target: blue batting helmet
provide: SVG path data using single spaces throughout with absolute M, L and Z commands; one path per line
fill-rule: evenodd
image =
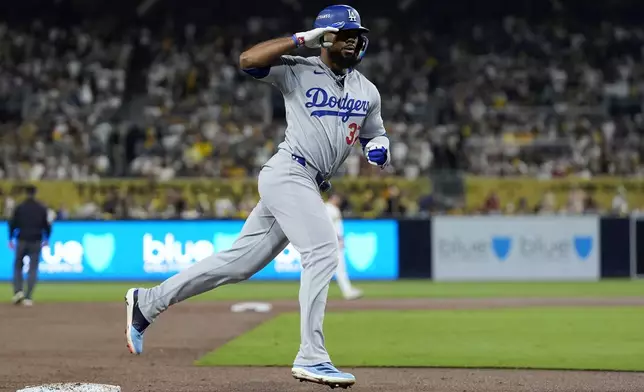
M 331 26 L 332 27 L 341 26 L 337 28 L 342 30 L 357 29 L 365 32 L 369 32 L 369 30 L 361 25 L 361 19 L 357 10 L 350 6 L 346 5 L 332 5 L 322 10 L 315 19 L 314 28 L 327 27 Z
M 370 30 L 361 25 L 361 17 L 356 9 L 347 5 L 331 5 L 322 10 L 317 16 L 314 22 L 314 28 L 329 27 L 335 27 L 341 30 L 358 30 L 362 33 L 366 33 Z M 358 49 L 356 52 L 356 56 L 359 62 L 364 56 L 369 42 L 366 36 L 361 33 Z

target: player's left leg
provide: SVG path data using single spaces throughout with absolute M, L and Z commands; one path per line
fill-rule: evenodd
M 132 288 L 126 293 L 127 317 L 126 332 L 127 346 L 133 354 L 140 354 L 143 350 L 143 333 L 157 317 L 171 306 L 223 285 L 244 281 L 268 264 L 287 245 L 288 241 L 275 219 L 261 200 L 243 225 L 240 235 L 230 248 L 213 254 L 172 276 L 160 284 L 150 288 Z

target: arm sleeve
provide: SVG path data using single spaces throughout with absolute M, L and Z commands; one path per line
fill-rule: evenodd
M 381 136 L 386 137 L 386 132 L 381 113 L 381 98 L 378 90 L 374 87 L 374 99 L 372 100 L 373 104 L 369 109 L 360 134 L 360 142 L 363 149 L 370 140 L 376 137 Z
M 259 68 L 253 68 L 243 69 L 244 72 L 256 79 L 273 85 L 280 89 L 281 93 L 288 94 L 297 86 L 298 80 L 296 73 L 296 67 L 297 63 L 293 56 L 284 55 L 280 57 L 275 65 Z

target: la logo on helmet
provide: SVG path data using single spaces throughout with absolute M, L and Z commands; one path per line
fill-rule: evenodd
M 349 9 L 348 12 L 348 20 L 352 22 L 356 22 L 357 20 L 357 16 L 355 12 L 353 10 Z

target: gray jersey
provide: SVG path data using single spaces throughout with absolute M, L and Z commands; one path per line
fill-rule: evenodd
M 332 176 L 347 158 L 354 144 L 361 138 L 367 139 L 386 134 L 381 114 L 381 101 L 379 92 L 373 83 L 358 71 L 352 70 L 343 76 L 336 75 L 317 57 L 281 56 L 281 64 L 270 68 L 267 75 L 265 72 L 252 76 L 278 87 L 284 96 L 286 112 L 287 127 L 284 141 L 278 147 L 294 154 L 304 157 L 309 164 L 328 177 Z

